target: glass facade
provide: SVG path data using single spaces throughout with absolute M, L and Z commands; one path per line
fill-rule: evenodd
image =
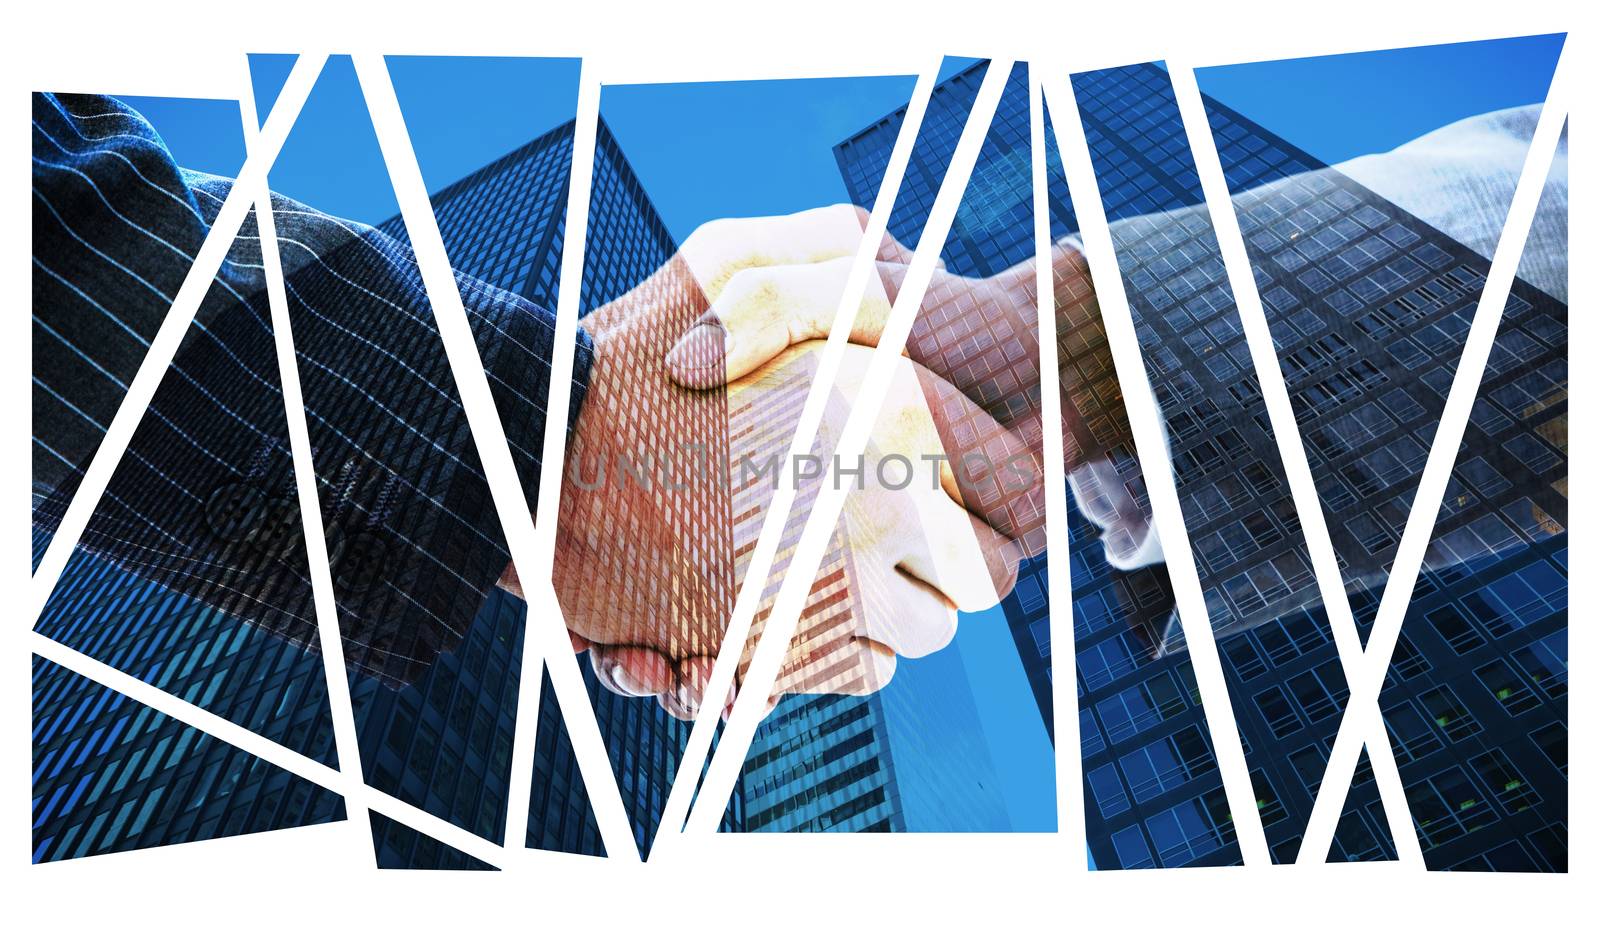
M 822 694 L 785 696 L 761 724 L 745 760 L 742 782 L 747 809 L 744 831 L 904 831 L 907 827 L 889 749 L 889 725 L 882 699 L 876 695 Z M 862 586 L 863 569 L 854 562 L 841 531 L 848 520 L 842 519 L 824 556 L 794 639 L 787 665 L 840 671 L 831 681 L 845 683 L 859 678 L 855 661 L 836 651 L 814 661 L 803 645 L 828 645 L 857 631 L 862 597 L 881 592 L 881 586 Z M 769 453 L 787 449 L 812 382 L 806 370 L 784 368 L 729 396 L 729 436 L 735 446 L 729 454 L 758 465 Z M 800 484 L 751 628 L 753 644 L 767 618 L 822 482 L 819 477 Z M 756 480 L 734 486 L 735 541 L 755 543 L 773 494 L 771 486 Z M 738 554 L 737 575 L 743 581 L 751 552 L 747 548 Z M 832 451 L 831 443 L 819 437 L 812 452 L 825 459 Z
M 453 268 L 554 309 L 565 230 L 573 125 L 569 121 L 432 195 L 431 201 Z M 362 729 L 376 736 L 391 731 L 394 776 L 414 785 L 418 794 L 440 778 L 436 769 L 405 767 L 404 748 L 421 746 L 427 758 L 439 743 L 444 713 L 494 738 L 489 762 L 482 768 L 466 764 L 459 789 L 487 782 L 483 795 L 497 796 L 492 838 L 504 822 L 503 796 L 509 784 L 509 748 L 526 605 L 497 592 L 476 619 L 467 641 L 483 633 L 475 672 L 437 666 L 444 688 L 421 684 L 394 697 L 381 696 Z M 598 126 L 580 310 L 583 316 L 637 285 L 670 260 L 677 248 L 603 119 Z M 641 851 L 647 853 L 690 725 L 672 718 L 651 699 L 626 697 L 603 690 L 587 666 L 583 666 L 586 683 Z M 550 680 L 543 676 L 527 846 L 592 855 L 604 853 L 595 821 Z M 726 828 L 737 829 L 745 808 L 736 789 Z M 392 233 L 403 234 L 403 221 L 397 216 L 380 226 Z M 454 767 L 462 762 L 458 754 L 440 759 Z M 424 719 L 417 712 L 431 710 L 439 716 Z
M 1168 78 L 1158 65 L 1141 65 L 1072 76 L 1148 375 L 1165 421 L 1182 506 L 1268 842 L 1276 862 L 1294 860 L 1348 693 Z M 1519 280 L 1511 295 L 1380 701 L 1429 868 L 1563 870 L 1566 865 L 1566 305 Z M 1489 262 L 1217 102 L 1206 100 L 1210 119 L 1362 638 L 1369 630 Z M 1102 869 L 1238 863 L 1239 853 L 1164 565 L 1123 572 L 1106 563 L 1096 530 L 1069 499 L 1068 535 L 1088 843 Z M 35 862 L 342 819 L 338 797 L 37 658 L 34 667 Z M 39 622 L 39 632 L 333 766 L 322 660 L 297 638 L 255 627 L 87 554 L 75 556 Z M 403 687 L 361 674 L 351 678 L 363 766 L 372 785 L 491 840 L 503 837 L 526 605 L 495 590 L 456 644 Z M 915 830 L 894 766 L 920 725 L 895 723 L 882 696 L 788 696 L 759 728 L 723 830 Z M 431 199 L 455 269 L 554 307 L 573 139 L 569 122 L 439 191 Z M 950 273 L 986 277 L 1033 256 L 1026 68 L 1013 72 L 942 256 Z M 603 120 L 599 130 L 580 309 L 584 315 L 630 289 L 670 260 L 676 247 Z M 640 847 L 647 852 L 689 728 L 654 703 L 603 691 L 586 666 L 585 679 Z M 527 846 L 601 854 L 600 839 L 549 679 L 543 681 Z M 889 229 L 908 246 L 919 237 L 984 73 L 981 61 L 937 85 Z M 1062 335 L 1062 384 L 1082 410 L 1107 413 L 1095 434 L 1127 438 L 1120 393 L 1098 317 L 1069 307 Z M 1048 592 L 1043 556 L 1027 560 L 1002 608 L 1045 725 L 1053 730 Z M 1335 836 L 1330 860 L 1392 859 L 1387 823 L 1364 752 Z M 902 109 L 838 144 L 834 154 L 853 201 L 870 207 L 902 121 Z M 382 867 L 481 867 L 440 843 L 374 816 L 376 858 Z M 1059 240 L 1077 229 L 1054 147 L 1046 156 L 1051 234 Z M 1108 451 L 1135 501 L 1146 502 L 1135 454 L 1126 442 Z M 771 426 L 775 410 L 728 407 L 728 437 Z M 835 548 L 819 575 L 849 592 L 849 556 Z M 834 591 L 814 590 L 807 615 L 821 614 Z M 734 511 L 758 527 L 760 511 L 736 500 Z M 397 217 L 381 227 L 404 239 Z
M 51 861 L 341 820 L 345 817 L 343 798 L 45 660 L 33 658 L 33 862 Z M 277 653 L 222 654 L 234 664 L 255 666 L 254 684 L 280 686 L 299 653 L 275 638 L 261 635 L 267 642 L 279 644 Z M 263 691 L 262 708 L 272 720 L 296 721 L 292 690 L 279 696 Z M 203 697 L 215 678 L 195 682 L 188 695 Z M 314 656 L 316 683 L 320 689 L 320 661 Z M 203 645 L 193 651 L 196 659 L 211 651 Z M 236 640 L 220 640 L 210 646 L 238 645 Z M 323 747 L 331 746 L 331 735 L 323 731 Z M 290 658 L 287 669 L 277 662 Z
M 1264 825 L 1276 860 L 1293 860 L 1347 692 L 1208 217 L 1169 80 L 1157 65 L 1074 75 L 1074 85 L 1120 261 L 1146 365 L 1166 423 L 1179 489 Z M 1565 308 L 1519 281 L 1507 314 L 1455 476 L 1402 634 L 1382 701 L 1430 867 L 1564 868 L 1565 864 Z M 1363 636 L 1370 622 L 1488 262 L 1352 182 L 1329 173 L 1283 182 L 1322 165 L 1216 102 L 1206 100 L 1229 182 L 1237 194 L 1240 216 Z M 1069 499 L 1068 532 L 1089 844 L 1100 868 L 1236 863 L 1239 855 L 1164 565 L 1123 572 L 1107 565 L 1098 536 Z M 1110 421 L 1096 437 L 1129 437 L 1098 314 L 1065 307 L 1060 325 L 1063 391 Z M 1047 725 L 1051 723 L 1048 605 L 1043 560 L 1033 560 L 1002 604 Z M 1334 861 L 1393 857 L 1385 819 L 1364 753 L 1331 850 Z M 1012 259 L 1031 253 L 1029 216 L 1021 213 L 985 232 L 976 251 L 954 235 L 943 256 L 952 271 L 987 276 Z M 881 170 L 894 137 L 880 123 L 836 149 L 847 183 Z M 927 119 L 964 119 L 982 71 L 976 67 L 939 85 Z M 1053 237 L 1076 230 L 1057 153 L 1050 147 L 1047 178 Z M 1109 450 L 1136 502 L 1146 502 L 1134 452 L 1126 443 Z M 1009 89 L 995 120 L 1026 148 L 1026 113 L 1007 119 Z M 933 201 L 910 174 L 901 204 Z M 890 229 L 905 239 L 921 227 L 896 215 Z M 871 190 L 851 187 L 856 203 L 870 205 Z
M 1143 65 L 1073 77 L 1149 376 L 1167 425 L 1178 488 L 1273 859 L 1293 861 L 1348 694 L 1216 244 L 1202 199 L 1169 80 L 1159 66 Z M 1384 688 L 1383 708 L 1428 866 L 1564 869 L 1565 607 L 1565 308 L 1520 281 L 1513 291 L 1480 401 Z M 1488 261 L 1212 100 L 1206 104 L 1359 626 L 1369 629 L 1488 265 Z M 1074 576 L 1090 843 L 1102 868 L 1237 861 L 1237 851 L 1206 736 L 1193 728 L 1197 698 L 1174 620 L 1155 615 L 1144 647 L 1131 647 L 1117 619 L 1128 595 L 1087 588 Z M 1364 753 L 1335 837 L 1331 860 L 1383 859 L 1394 854 Z M 1084 628 L 1105 620 L 1107 637 L 1083 640 Z
M 294 641 L 250 625 L 82 552 L 70 564 L 40 623 L 41 632 L 334 766 L 321 657 L 305 649 L 309 620 Z M 493 590 L 453 650 L 442 653 L 409 684 L 395 685 L 362 675 L 352 676 L 352 697 L 367 782 L 474 833 L 498 841 L 504 832 L 525 604 Z M 51 728 L 38 736 L 36 861 L 330 820 L 344 814 L 338 797 L 271 768 L 255 769 L 256 782 L 233 780 L 201 817 L 153 803 L 170 778 L 165 768 L 119 779 L 117 803 L 152 801 L 134 833 L 82 818 L 94 801 L 71 791 L 136 756 L 167 756 L 188 782 L 196 768 L 235 752 L 221 743 L 172 745 L 183 725 L 131 731 L 103 737 L 112 709 L 91 683 L 41 661 L 35 674 L 36 724 Z M 434 195 L 433 202 L 451 261 L 459 271 L 554 307 L 564 224 L 573 126 L 557 128 Z M 667 261 L 676 248 L 604 124 L 599 133 L 583 311 L 616 297 Z M 586 680 L 642 848 L 650 841 L 688 726 L 671 718 L 650 699 L 625 698 L 603 690 L 586 670 Z M 578 853 L 601 854 L 598 832 L 548 678 L 543 687 L 527 845 Z M 374 843 L 380 867 L 464 869 L 482 865 L 424 835 L 374 815 Z M 726 827 L 738 828 L 744 810 L 737 790 Z M 379 227 L 404 241 L 404 224 L 397 216 Z M 217 785 L 213 768 L 191 796 Z M 70 731 L 56 724 L 76 711 Z M 48 540 L 40 534 L 34 548 L 40 555 Z

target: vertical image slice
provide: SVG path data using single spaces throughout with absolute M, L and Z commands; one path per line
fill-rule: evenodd
M 1567 868 L 1568 467 L 1566 153 L 1564 135 L 1551 168 L 1462 443 L 1401 631 L 1380 700 L 1428 868 L 1563 873 Z
M 1161 63 L 1145 63 L 1070 76 L 1145 366 L 1160 413 L 1178 496 L 1239 729 L 1248 738 L 1245 765 L 1274 860 L 1292 860 L 1300 829 L 1286 819 L 1293 807 L 1308 812 L 1312 802 L 1286 798 L 1282 751 L 1257 741 L 1250 699 L 1288 717 L 1276 729 L 1293 733 L 1319 721 L 1331 733 L 1340 710 L 1332 697 L 1305 719 L 1281 697 L 1283 691 L 1255 655 L 1250 630 L 1288 623 L 1308 650 L 1333 643 L 1325 620 L 1304 612 L 1316 588 L 1259 394 L 1230 394 L 1230 383 L 1249 380 L 1251 363 L 1171 84 Z M 1234 731 L 1203 710 L 1166 563 L 1093 299 L 1092 283 L 1086 283 L 1080 318 L 1061 330 L 1083 341 L 1063 349 L 1063 389 L 1083 416 L 1083 463 L 1069 474 L 1074 552 L 1072 583 L 1090 851 L 1098 869 L 1239 863 L 1241 858 L 1215 752 L 1217 730 Z M 1333 656 L 1330 695 L 1346 689 Z M 1291 640 L 1288 659 L 1300 654 Z
M 339 625 L 347 667 L 363 774 L 370 785 L 492 842 L 503 840 L 525 605 L 509 591 L 509 555 L 462 405 L 351 60 L 331 58 L 270 175 L 275 221 Z M 457 279 L 530 502 L 536 502 L 537 460 L 528 447 L 541 437 L 553 317 L 523 299 L 459 273 Z M 402 859 L 380 847 L 377 854 L 385 867 Z
M 293 485 L 283 401 L 253 213 L 244 222 L 38 620 L 37 632 L 331 766 L 332 736 Z M 35 96 L 35 394 L 46 407 L 35 419 L 36 464 L 34 514 L 35 561 L 41 556 L 213 221 L 243 158 L 237 102 Z

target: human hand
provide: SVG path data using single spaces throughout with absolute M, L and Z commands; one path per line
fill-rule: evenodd
M 826 482 L 850 489 L 768 704 L 788 693 L 871 693 L 890 681 L 899 656 L 919 657 L 942 648 L 954 636 L 957 610 L 974 611 L 992 606 L 1013 583 L 1020 554 L 1017 545 L 965 511 L 924 388 L 943 383 L 912 361 L 901 359 L 862 459 L 849 471 L 839 471 L 833 459 L 838 436 L 855 403 L 871 352 L 863 347 L 847 345 L 835 391 L 827 404 L 810 461 L 782 465 L 766 457 L 786 451 L 816 369 L 821 342 L 805 342 L 727 387 L 730 485 L 722 489 L 731 499 L 735 587 L 745 584 L 746 562 L 774 494 L 779 470 L 795 472 L 799 489 L 779 546 L 779 564 L 765 586 L 739 666 L 740 682 L 816 495 Z M 655 694 L 670 713 L 689 718 L 699 707 L 716 651 L 672 649 L 680 634 L 668 620 L 664 630 L 642 627 L 591 646 L 591 662 L 604 684 L 624 694 Z M 986 418 L 969 402 L 963 412 L 954 403 L 963 397 L 946 388 L 950 409 L 965 419 Z M 770 475 L 756 466 L 770 464 Z
M 994 528 L 1018 541 L 1030 557 L 1044 548 L 1037 279 L 1031 259 L 987 277 L 963 277 L 937 268 L 923 297 L 906 342 L 905 354 L 939 380 L 925 385 L 946 451 L 956 463 L 962 503 Z M 1058 244 L 1051 252 L 1066 468 L 1069 472 L 1099 459 L 1131 439 L 1086 262 L 1075 248 Z M 849 272 L 849 262 L 757 266 L 741 269 L 727 281 L 703 319 L 739 337 L 726 342 L 725 371 L 731 380 L 796 341 L 826 338 Z M 863 302 L 853 322 L 849 341 L 866 347 L 878 344 L 907 269 L 907 252 L 890 238 L 878 255 L 877 271 L 885 302 Z M 690 386 L 709 387 L 722 383 L 722 374 L 710 367 L 693 371 L 673 370 L 674 377 Z M 773 314 L 773 296 L 783 296 L 781 316 Z M 988 418 L 972 419 L 969 403 L 974 403 Z M 677 353 L 701 335 L 693 334 L 679 342 Z
M 940 443 L 961 469 L 944 471 L 975 527 L 1011 538 L 1020 554 L 1035 555 L 1043 548 L 1043 505 L 1038 397 L 1036 281 L 1031 261 L 986 279 L 970 279 L 936 271 L 907 344 L 907 355 L 938 372 L 918 371 L 926 399 L 931 400 Z M 677 259 L 634 293 L 649 292 L 655 321 L 680 334 L 664 357 L 676 385 L 711 390 L 751 371 L 797 341 L 825 336 L 832 322 L 865 217 L 858 209 L 832 207 L 785 218 L 717 221 L 692 235 Z M 1062 365 L 1061 387 L 1069 469 L 1104 453 L 1126 427 L 1105 350 L 1087 271 L 1076 251 L 1059 247 L 1052 256 Z M 728 566 L 700 553 L 700 586 L 680 592 L 678 617 L 698 620 L 663 647 L 679 664 L 643 646 L 600 645 L 591 658 L 601 681 L 628 694 L 657 694 L 680 715 L 698 706 L 696 672 L 709 670 L 710 658 L 697 654 L 716 641 L 732 600 Z M 850 341 L 864 346 L 877 343 L 910 255 L 890 238 L 879 253 L 880 291 L 870 288 L 853 324 Z M 640 315 L 603 316 L 600 311 L 588 322 L 603 361 L 606 336 L 618 321 L 637 324 Z M 990 564 L 997 596 L 1010 589 L 1009 560 Z M 676 581 L 693 580 L 696 566 L 678 556 Z M 663 338 L 658 327 L 651 342 L 632 335 L 636 350 Z M 661 442 L 660 424 L 652 422 L 643 433 Z M 599 636 L 609 642 L 626 637 L 619 631 Z M 652 386 L 658 403 L 673 396 Z M 711 451 L 700 452 L 703 466 L 712 463 Z

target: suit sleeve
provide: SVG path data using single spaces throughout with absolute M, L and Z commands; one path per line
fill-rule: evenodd
M 411 249 L 401 240 L 275 196 L 273 206 L 321 510 L 346 658 L 353 670 L 397 685 L 411 682 L 440 654 L 457 645 L 509 560 L 504 538 Z M 316 646 L 306 555 L 254 214 L 246 219 L 86 530 L 75 562 L 116 568 L 304 645 Z M 41 554 L 231 187 L 231 181 L 181 170 L 144 118 L 111 98 L 38 95 L 34 98 L 35 552 Z M 553 346 L 553 315 L 520 298 L 458 274 L 457 282 L 529 504 L 536 503 Z M 570 425 L 583 396 L 592 351 L 582 335 L 576 354 Z
M 1540 110 L 1533 105 L 1476 116 L 1435 131 L 1388 152 L 1365 156 L 1307 175 L 1347 176 L 1487 259 L 1492 255 Z M 1107 564 L 1124 571 L 1159 563 L 1165 560 L 1135 460 L 1117 462 L 1102 459 L 1076 468 L 1069 476 L 1069 486 L 1082 514 L 1101 530 Z M 1552 168 L 1543 200 L 1518 275 L 1563 302 L 1566 295 L 1566 250 L 1557 248 L 1566 224 L 1566 150 L 1564 139 Z M 1111 224 L 1112 238 L 1120 254 L 1158 258 L 1168 233 L 1176 228 L 1210 223 L 1204 204 L 1170 212 L 1124 219 Z M 1236 202 L 1259 201 L 1281 193 L 1305 191 L 1304 176 L 1268 185 L 1236 196 Z M 1136 300 L 1146 270 L 1140 270 L 1128 283 L 1131 300 Z M 1079 250 L 1076 235 L 1067 239 Z

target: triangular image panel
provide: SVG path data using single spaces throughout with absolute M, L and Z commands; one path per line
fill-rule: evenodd
M 349 672 L 363 772 L 370 784 L 492 842 L 503 839 L 525 606 L 502 587 L 510 556 L 409 241 L 370 227 L 395 214 L 395 200 L 349 59 L 335 58 L 317 83 L 269 178 L 276 195 L 274 209 L 339 625 Z M 492 391 L 524 480 L 538 476 L 531 466 L 541 439 L 550 320 L 520 298 L 462 279 L 462 298 L 490 371 Z
M 32 96 L 32 282 L 33 560 L 36 567 L 53 534 L 54 522 L 42 522 L 37 509 L 54 495 L 64 503 L 93 457 L 206 235 L 207 223 L 197 210 L 184 169 L 233 177 L 243 164 L 244 146 L 237 102 L 212 100 L 39 93 Z
M 1480 386 L 1380 700 L 1429 869 L 1560 871 L 1566 869 L 1567 782 L 1568 446 L 1568 342 L 1566 298 L 1566 151 L 1564 139 L 1555 157 Z
M 904 181 L 887 232 L 908 247 L 916 246 L 934 198 L 947 170 L 989 64 L 988 60 L 945 56 L 906 170 Z M 835 157 L 853 203 L 870 211 L 876 198 L 892 152 L 905 120 L 908 103 L 859 128 L 851 127 L 851 134 L 834 145 Z
M 451 264 L 457 272 L 521 296 L 550 310 L 556 307 L 570 175 L 579 64 L 577 59 L 391 56 L 386 59 Z M 384 229 L 401 234 L 403 221 L 398 216 L 383 224 Z
M 351 57 L 340 55 L 329 57 L 269 172 L 273 192 L 306 205 L 322 214 L 374 226 L 399 212 L 380 147 L 368 113 Z M 283 259 L 287 270 L 295 264 L 294 256 L 285 248 Z
M 1396 852 L 1390 831 L 1386 812 L 1372 780 L 1373 774 L 1368 752 L 1364 747 L 1359 757 L 1345 811 L 1337 824 L 1328 857 L 1329 862 L 1361 862 L 1394 860 Z
M 535 754 L 534 774 L 525 847 L 592 856 L 605 856 L 605 850 L 583 778 L 578 767 L 561 710 L 548 675 L 544 673 Z M 644 726 L 654 733 L 670 723 L 661 717 L 653 698 L 629 698 L 601 691 L 591 669 L 584 667 L 585 680 L 604 733 L 608 724 Z M 648 818 L 637 813 L 638 797 L 631 800 L 624 785 L 624 804 L 629 807 L 642 853 L 646 853 L 642 830 L 654 834 Z M 664 747 L 653 737 L 646 747 Z M 608 752 L 613 748 L 612 738 L 608 738 Z
M 495 871 L 497 868 L 396 821 L 374 812 L 371 816 L 371 830 L 378 869 L 481 871 Z
M 1199 77 L 1210 119 L 1334 544 L 1349 591 L 1380 593 L 1467 333 L 1563 37 L 1542 36 L 1205 69 Z M 1355 600 L 1359 623 L 1369 625 L 1376 600 Z M 1408 94 L 1391 93 L 1396 81 L 1408 86 Z
M 37 624 L 38 632 L 309 756 L 334 766 L 332 734 L 281 387 L 254 219 L 251 214 L 186 333 Z M 187 174 L 183 191 L 196 225 L 210 225 L 232 184 L 226 178 Z M 60 520 L 77 474 L 35 505 L 36 543 Z M 148 292 L 153 279 L 127 285 Z M 184 260 L 170 249 L 154 255 Z
M 346 811 L 341 797 L 45 660 L 33 658 L 33 863 L 38 863 L 343 820 Z
M 1144 364 L 1164 423 L 1177 491 L 1237 723 L 1256 790 L 1273 860 L 1291 861 L 1314 799 L 1306 778 L 1288 770 L 1290 756 L 1336 728 L 1348 692 L 1325 615 L 1316 606 L 1316 585 L 1262 397 L 1255 391 L 1251 360 L 1169 76 L 1157 62 L 1071 76 Z M 1221 862 L 1238 860 L 1229 813 L 1205 807 L 1222 794 L 1207 722 L 1185 712 L 1199 704 L 1166 564 L 1152 553 L 1148 498 L 1097 307 L 1080 299 L 1075 316 L 1057 326 L 1077 338 L 1063 349 L 1063 392 L 1084 423 L 1082 465 L 1072 475 L 1073 527 L 1100 539 L 1073 556 L 1074 613 L 1080 679 L 1084 681 L 1083 719 L 1089 790 L 1112 804 L 1090 813 L 1090 848 L 1100 869 L 1189 860 L 1206 818 L 1228 846 Z M 1166 793 L 1212 787 L 1181 814 L 1172 812 Z
M 247 55 L 258 122 L 264 125 L 298 58 L 296 54 L 251 53 Z

